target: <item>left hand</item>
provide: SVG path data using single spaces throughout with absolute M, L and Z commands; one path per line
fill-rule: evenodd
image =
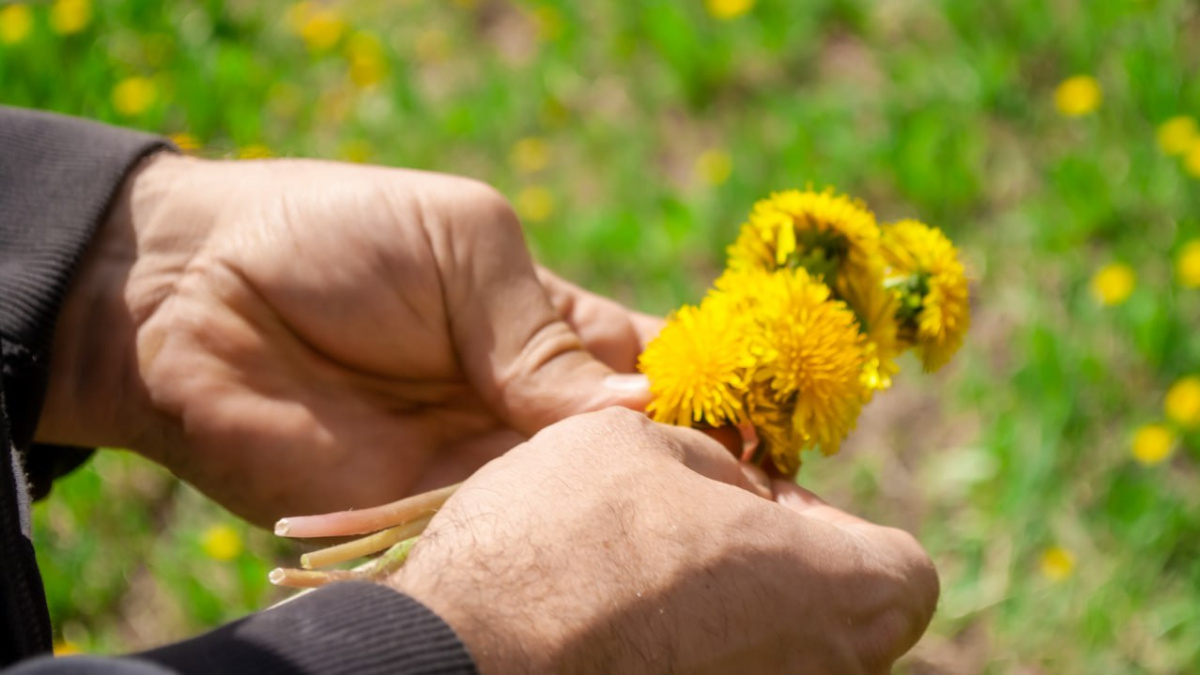
M 640 409 L 649 400 L 646 391 L 605 387 L 613 372 L 632 372 L 638 352 L 657 322 L 535 270 L 513 211 L 497 192 L 473 180 L 429 173 L 311 161 L 208 161 L 163 154 L 150 159 L 131 175 L 84 262 L 60 318 L 47 400 L 38 430 L 38 441 L 131 448 L 153 458 L 242 516 L 264 524 L 282 516 L 374 505 L 457 480 L 547 425 L 573 414 L 614 405 Z

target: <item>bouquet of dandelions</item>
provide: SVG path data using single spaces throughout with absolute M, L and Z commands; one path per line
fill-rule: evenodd
M 681 307 L 642 354 L 638 367 L 649 377 L 652 400 L 646 411 L 656 421 L 688 427 L 736 427 L 747 442 L 743 460 L 763 466 L 768 460 L 780 474 L 794 476 L 807 449 L 834 454 L 873 395 L 892 386 L 900 353 L 912 349 L 928 372 L 944 366 L 961 345 L 969 324 L 968 283 L 956 249 L 940 230 L 911 219 L 881 226 L 864 204 L 831 191 L 788 190 L 757 203 L 730 250 L 726 270 L 698 305 Z M 370 535 L 302 556 L 302 569 L 276 569 L 270 577 L 275 584 L 308 588 L 341 579 L 377 579 L 399 568 L 433 514 L 455 490 L 453 486 L 372 509 L 281 520 L 275 533 L 295 537 Z M 383 551 L 382 555 L 351 569 L 316 570 Z

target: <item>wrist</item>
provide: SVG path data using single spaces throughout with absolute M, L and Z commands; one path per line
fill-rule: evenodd
M 149 156 L 129 173 L 115 197 L 105 221 L 101 223 L 74 276 L 56 325 L 48 388 L 35 439 L 43 443 L 84 446 L 134 447 L 153 427 L 150 401 L 138 375 L 138 327 L 152 314 L 182 273 L 184 251 L 195 246 L 199 231 L 183 238 L 165 231 L 164 223 L 169 223 L 168 206 L 181 176 L 197 161 L 164 152 Z

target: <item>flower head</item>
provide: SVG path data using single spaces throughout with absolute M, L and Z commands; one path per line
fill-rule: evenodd
M 70 35 L 82 31 L 91 20 L 92 9 L 90 0 L 57 0 L 51 8 L 50 19 L 50 26 L 55 33 L 62 35 Z
M 655 421 L 690 427 L 702 423 L 715 427 L 743 422 L 745 418 L 744 396 L 757 360 L 751 344 L 751 331 L 747 330 L 745 315 L 737 312 L 727 296 L 714 295 L 705 299 L 699 307 L 684 306 L 672 315 L 658 336 L 649 343 L 639 360 L 639 369 L 648 376 L 653 400 L 646 409 Z
M 20 43 L 31 33 L 33 26 L 33 13 L 30 7 L 24 3 L 14 3 L 0 8 L 0 44 L 6 44 L 10 45 Z
M 142 114 L 153 105 L 157 97 L 157 89 L 153 81 L 144 77 L 130 77 L 119 82 L 114 88 L 112 94 L 112 100 L 115 110 L 120 114 L 127 117 L 132 117 Z
M 884 228 L 882 239 L 883 256 L 887 264 L 887 283 L 897 300 L 898 337 L 901 343 L 916 349 L 927 371 L 935 371 L 947 363 L 961 345 L 970 322 L 969 291 L 964 268 L 952 243 L 941 231 L 914 220 L 904 220 Z
M 1042 552 L 1039 566 L 1042 574 L 1048 579 L 1055 582 L 1062 581 L 1068 578 L 1073 574 L 1076 564 L 1075 556 L 1072 552 L 1060 546 L 1053 546 Z
M 1200 377 L 1194 376 L 1188 376 L 1180 379 L 1171 386 L 1164 399 L 1164 411 L 1169 419 L 1185 429 L 1194 429 L 1200 426 Z
M 206 555 L 215 560 L 222 561 L 228 561 L 237 557 L 243 551 L 243 543 L 239 532 L 229 525 L 222 524 L 210 526 L 204 533 L 201 544 Z
M 1122 304 L 1130 297 L 1136 285 L 1136 276 L 1134 270 L 1128 265 L 1121 263 L 1109 263 L 1096 272 L 1091 281 L 1091 291 L 1096 300 L 1103 305 L 1109 306 Z
M 730 20 L 738 17 L 750 11 L 754 6 L 756 0 L 706 0 L 706 7 L 710 15 L 717 19 L 726 20 Z
M 1060 114 L 1069 117 L 1078 117 L 1092 113 L 1100 106 L 1102 99 L 1102 90 L 1097 80 L 1093 77 L 1085 75 L 1078 75 L 1067 79 L 1060 83 L 1054 93 L 1054 99 L 1055 105 Z
M 1132 442 L 1131 451 L 1135 459 L 1140 463 L 1147 466 L 1152 466 L 1160 463 L 1169 457 L 1174 446 L 1176 438 L 1173 432 L 1162 424 L 1145 424 L 1135 432 Z
M 1195 288 L 1200 287 L 1200 239 L 1195 239 L 1185 244 L 1176 260 L 1176 275 L 1181 285 L 1188 288 Z
M 1185 154 L 1200 142 L 1200 130 L 1194 117 L 1182 115 L 1168 119 L 1159 126 L 1157 132 L 1157 141 L 1160 148 L 1165 154 L 1174 156 Z

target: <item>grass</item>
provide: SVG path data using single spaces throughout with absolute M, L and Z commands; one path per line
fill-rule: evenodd
M 30 30 L 19 36 L 10 6 L 0 20 L 0 100 L 195 138 L 206 157 L 270 154 L 377 162 L 471 175 L 494 184 L 514 199 L 539 258 L 566 276 L 650 312 L 663 313 L 698 296 L 722 264 L 723 250 L 754 200 L 777 188 L 831 185 L 867 200 L 884 220 L 913 215 L 944 228 L 962 248 L 974 279 L 975 326 L 956 363 L 939 376 L 922 376 L 910 361 L 902 385 L 870 406 L 842 456 L 807 463 L 801 480 L 845 508 L 913 531 L 934 555 L 944 581 L 941 607 L 929 633 L 900 669 L 906 672 L 1183 672 L 1200 663 L 1200 435 L 1184 431 L 1169 460 L 1149 467 L 1132 459 L 1129 442 L 1138 426 L 1163 419 L 1163 394 L 1180 377 L 1200 371 L 1200 290 L 1180 287 L 1171 269 L 1183 244 L 1200 236 L 1200 180 L 1154 142 L 1158 125 L 1175 115 L 1200 115 L 1200 9 L 1188 0 L 760 1 L 744 16 L 718 21 L 698 2 L 593 3 L 423 2 L 303 4 L 127 1 L 96 3 L 75 34 L 56 34 L 50 3 L 30 5 Z M 296 552 L 239 523 L 154 467 L 126 455 L 108 452 L 61 483 L 35 513 L 40 554 L 60 641 L 88 651 L 132 649 L 193 633 L 280 597 L 265 585 L 265 570 Z M 1078 73 L 1097 78 L 1104 99 L 1092 114 L 1067 118 L 1054 109 L 1055 86 Z M 1094 273 L 1112 261 L 1130 265 L 1138 281 L 1126 302 L 1102 306 L 1088 289 Z M 204 542 L 222 524 L 236 528 L 242 550 Z

